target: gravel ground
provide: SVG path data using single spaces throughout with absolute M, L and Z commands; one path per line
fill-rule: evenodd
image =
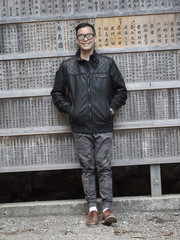
M 137 239 L 158 240 L 167 239 L 180 240 L 180 212 L 171 211 L 167 212 L 129 212 L 117 214 L 118 222 L 112 226 L 105 226 L 100 223 L 96 226 L 92 227 L 88 227 L 85 225 L 86 219 L 85 215 L 74 216 L 76 215 L 68 216 L 66 215 L 60 216 L 26 217 L 0 218 L 0 240 L 62 240 L 66 239 L 71 240 L 98 240 L 102 239 L 104 240 L 117 239 L 128 240 Z

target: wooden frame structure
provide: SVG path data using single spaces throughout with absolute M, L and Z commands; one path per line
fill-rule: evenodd
M 180 2 L 176 0 L 126 0 L 111 1 L 103 0 L 67 0 L 1 0 L 0 5 L 0 148 L 0 172 L 12 172 L 80 168 L 77 160 L 70 128 L 67 116 L 58 112 L 53 105 L 50 95 L 54 80 L 54 75 L 63 59 L 72 56 L 76 50 L 76 44 L 74 40 L 74 27 L 79 23 L 85 21 L 94 24 L 98 36 L 97 50 L 100 54 L 104 54 L 114 58 L 125 80 L 128 90 L 128 102 L 116 114 L 114 132 L 114 146 L 112 166 L 143 165 L 150 165 L 152 197 L 162 195 L 161 186 L 160 164 L 180 163 L 180 16 Z

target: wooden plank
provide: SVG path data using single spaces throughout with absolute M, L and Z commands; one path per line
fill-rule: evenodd
M 74 55 L 76 51 L 52 51 L 50 52 L 41 52 L 35 53 L 37 52 L 31 53 L 18 53 L 8 54 L 4 54 L 0 55 L 0 61 L 5 60 L 10 60 L 27 59 L 43 58 L 56 57 L 65 57 L 72 56 Z
M 0 173 L 7 172 L 17 172 L 34 171 L 53 170 L 72 169 L 76 169 L 80 168 L 80 164 L 78 163 L 65 163 L 67 164 L 62 163 L 60 164 L 53 164 L 25 166 L 4 167 L 0 167 Z M 112 167 L 123 166 L 145 165 L 148 165 L 157 166 L 153 164 L 156 164 L 179 163 L 180 161 L 180 159 L 178 158 L 167 158 L 169 159 L 163 158 L 160 159 L 156 158 L 158 159 L 133 159 L 133 161 L 131 160 L 120 160 L 112 161 Z M 153 185 L 155 182 L 155 187 L 157 187 L 157 179 L 156 176 Z M 154 193 L 154 186 L 153 188 L 153 195 Z M 158 190 L 158 193 L 162 191 Z M 156 173 L 153 177 L 157 175 Z M 159 171 L 158 169 L 157 173 Z
M 118 159 L 112 160 L 112 164 L 110 164 L 114 167 L 119 166 L 129 166 L 142 165 L 146 165 L 161 164 L 180 163 L 180 157 L 169 157 L 167 158 L 148 158 L 136 159 L 138 158 L 130 159 Z
M 70 126 L 50 126 L 46 127 L 40 127 L 24 128 L 20 128 L 4 129 L 0 129 L 0 137 L 11 136 L 25 136 L 34 135 L 51 134 L 57 134 L 70 133 L 71 131 L 71 130 Z
M 180 127 L 180 119 L 169 119 L 161 120 L 155 119 L 157 120 L 151 120 L 127 122 L 122 122 L 119 124 L 114 124 L 114 130 L 122 130 L 127 129 L 125 130 L 132 129 L 144 129 L 155 128 L 172 127 Z
M 52 88 L 46 88 L 48 89 L 43 88 L 45 89 L 35 89 L 19 90 L 14 90 L 0 91 L 0 99 L 14 98 L 29 97 L 46 96 L 50 96 L 50 91 L 51 93 Z
M 100 36 L 97 38 L 97 48 L 100 49 L 104 46 L 104 42 L 103 29 L 103 23 L 101 19 L 99 18 L 98 17 L 95 21 L 96 25 L 96 35 Z
M 162 194 L 161 179 L 160 165 L 150 165 L 150 169 L 151 183 L 151 193 L 152 197 L 160 197 Z
M 180 8 L 174 8 L 172 9 L 159 9 L 139 10 L 133 10 L 135 11 L 128 10 L 122 11 L 121 9 L 113 11 L 93 12 L 73 14 L 74 13 L 64 15 L 62 14 L 58 14 L 57 16 L 51 15 L 51 16 L 47 14 L 46 15 L 42 15 L 40 16 L 39 12 L 36 12 L 34 16 L 14 17 L 9 18 L 7 17 L 3 17 L 0 22 L 0 26 L 1 24 L 18 23 L 23 23 L 36 22 L 53 21 L 70 20 L 77 19 L 81 19 L 100 18 L 105 17 L 132 16 L 146 15 L 172 13 L 178 13 L 180 10 Z
M 69 163 L 71 164 L 66 164 L 60 163 L 62 164 L 52 164 L 54 165 L 49 164 L 45 165 L 23 166 L 7 167 L 0 167 L 0 173 L 9 172 L 19 172 L 34 171 L 55 170 L 72 169 L 76 169 L 80 168 L 80 164 L 78 163 L 73 163 L 75 164 Z
M 175 28 L 176 39 L 176 43 L 178 43 L 179 45 L 180 41 L 180 14 L 176 14 L 175 16 L 176 30 Z
M 123 34 L 123 47 L 137 47 L 136 42 L 136 34 L 135 27 L 136 29 L 135 22 L 135 17 L 134 16 L 130 17 L 122 18 L 122 27 L 123 31 L 122 36 Z
M 175 50 L 179 50 L 180 48 L 180 44 L 175 44 L 173 45 L 169 45 L 155 46 L 135 47 L 129 47 L 115 48 L 97 49 L 97 52 L 100 54 L 109 54 L 128 53 L 143 52 L 160 51 Z M 5 54 L 1 54 L 0 57 L 0 61 L 10 60 L 27 59 L 41 58 L 58 57 L 67 57 L 74 56 L 74 55 L 76 51 L 54 51 L 49 52 L 41 52 L 35 53 L 37 52 L 31 53 L 21 53 Z
M 40 127 L 20 128 L 18 128 L 0 129 L 0 137 L 17 136 L 40 135 L 43 134 L 59 134 L 68 133 L 72 132 L 70 126 L 65 126 L 60 125 L 62 126 L 56 126 Z M 180 119 L 167 119 L 165 120 L 150 120 L 142 121 L 126 122 L 122 122 L 119 124 L 115 124 L 114 127 L 114 131 L 137 129 L 151 129 L 156 128 L 175 127 L 180 127 Z
M 172 80 L 174 81 L 161 81 L 147 82 L 131 83 L 126 83 L 127 90 L 130 91 L 149 90 L 162 89 L 166 89 L 179 88 L 180 86 L 180 80 L 174 80 L 176 81 Z
M 176 89 L 180 88 L 180 80 L 176 80 L 178 81 L 166 81 L 152 82 L 148 82 L 130 83 L 126 83 L 127 90 L 130 91 L 148 90 L 165 89 Z M 0 91 L 0 99 L 18 98 L 25 97 L 29 97 L 46 96 L 50 96 L 50 91 L 51 93 L 52 88 L 44 88 L 42 89 L 32 89 L 14 90 Z

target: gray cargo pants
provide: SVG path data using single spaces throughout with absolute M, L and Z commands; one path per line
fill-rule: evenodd
M 107 132 L 109 133 L 91 134 L 73 133 L 76 147 L 76 149 L 82 170 L 82 182 L 85 195 L 85 199 L 87 200 L 89 207 L 96 206 L 96 187 L 95 172 L 95 168 L 97 168 L 97 172 L 98 176 L 100 193 L 102 200 L 103 209 L 112 207 L 112 178 L 111 163 L 112 143 L 112 139 L 113 133 L 111 132 Z

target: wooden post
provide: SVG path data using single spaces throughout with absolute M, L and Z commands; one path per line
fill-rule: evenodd
M 150 165 L 150 169 L 151 183 L 151 193 L 152 197 L 160 197 L 162 195 L 161 182 L 161 178 L 160 165 Z

